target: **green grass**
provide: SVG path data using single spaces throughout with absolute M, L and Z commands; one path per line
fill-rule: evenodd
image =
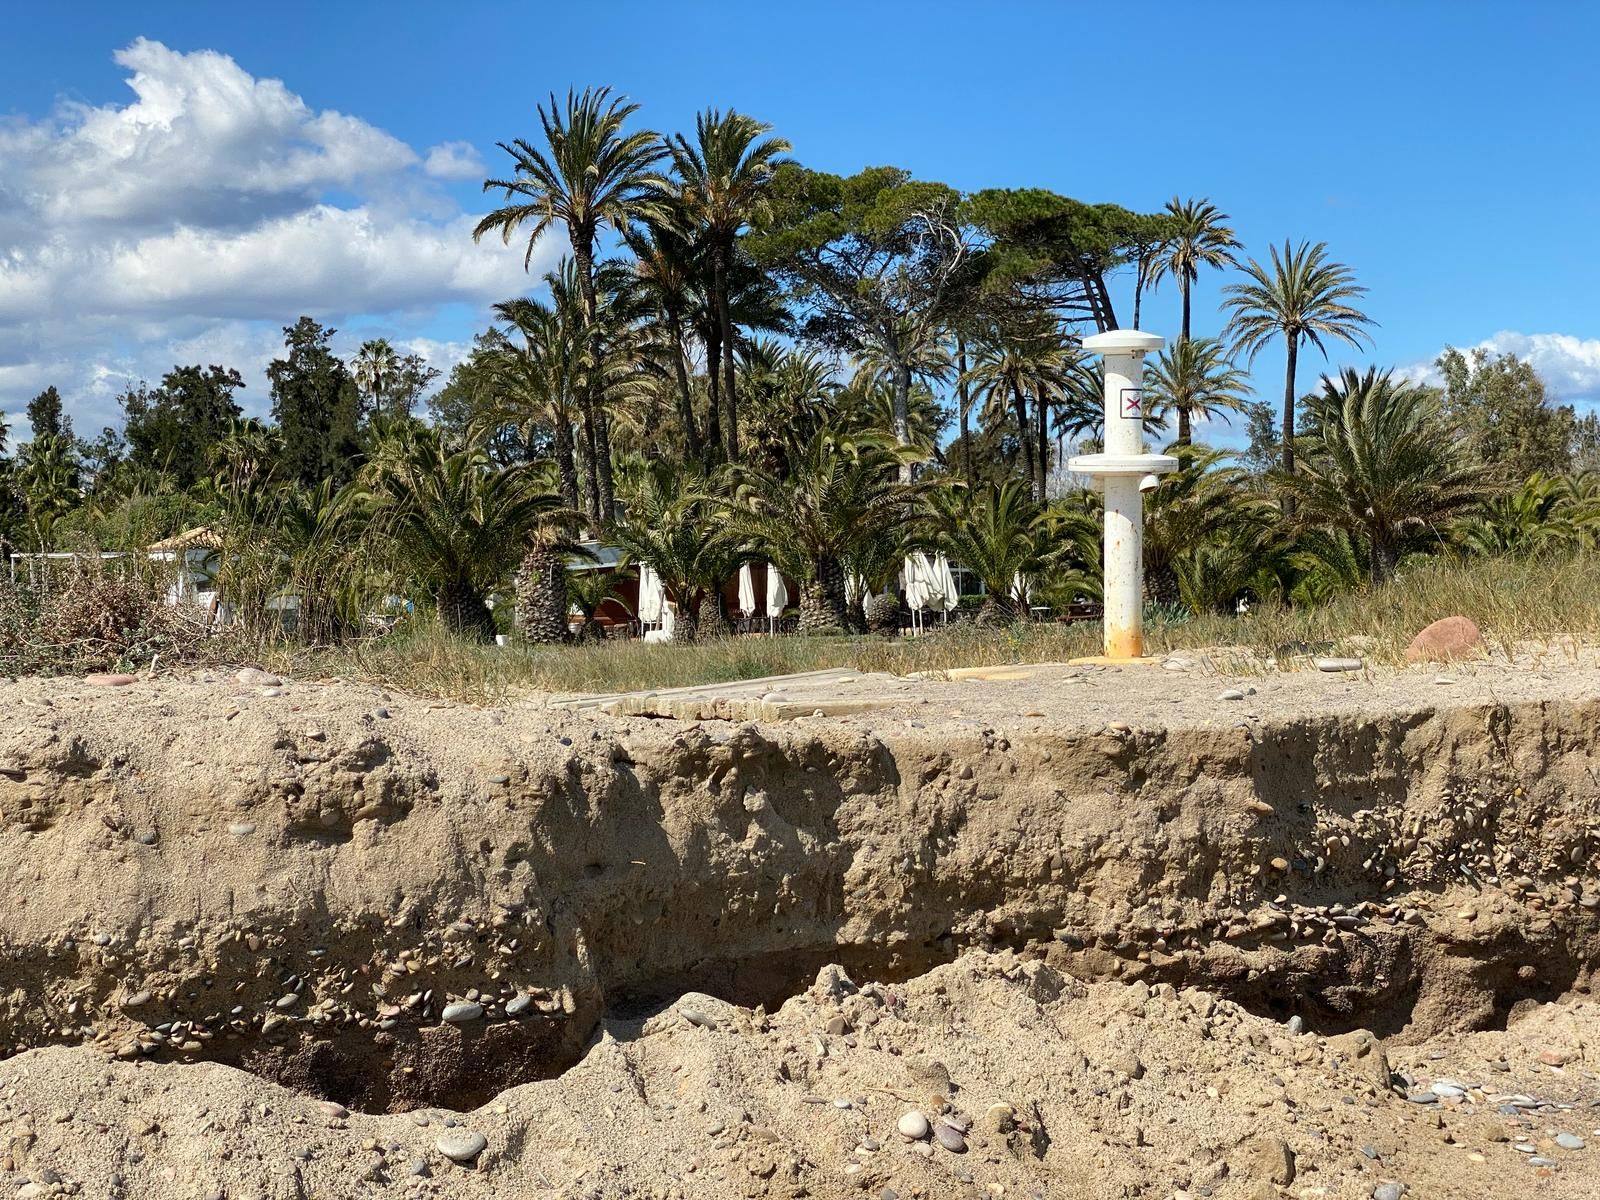
M 423 622 L 385 638 L 318 652 L 268 651 L 269 665 L 301 673 L 370 679 L 425 694 L 486 703 L 529 691 L 606 692 L 697 685 L 843 666 L 901 674 L 973 666 L 1057 660 L 1097 653 L 1099 625 L 1021 624 L 1008 629 L 980 630 L 968 625 L 938 628 L 923 638 L 834 637 L 730 638 L 688 646 L 622 641 L 577 647 L 483 647 L 466 644 Z M 1505 651 L 1543 641 L 1558 655 L 1578 644 L 1600 642 L 1600 554 L 1532 563 L 1506 560 L 1426 563 L 1381 590 L 1346 595 L 1319 607 L 1294 609 L 1270 603 L 1242 616 L 1163 616 L 1146 623 L 1147 649 L 1154 654 L 1189 648 L 1238 647 L 1236 666 L 1244 670 L 1288 646 L 1307 645 L 1333 652 L 1352 652 L 1378 664 L 1399 664 L 1415 631 L 1444 615 L 1463 614 L 1478 622 L 1491 649 Z

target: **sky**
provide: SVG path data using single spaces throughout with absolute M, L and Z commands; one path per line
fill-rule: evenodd
M 537 104 L 573 85 L 610 84 L 641 104 L 640 125 L 669 132 L 692 127 L 698 109 L 734 107 L 772 124 L 806 165 L 842 173 L 889 163 L 963 189 L 1032 186 L 1151 212 L 1173 196 L 1206 197 L 1228 213 L 1249 258 L 1286 239 L 1320 241 L 1367 286 L 1373 346 L 1302 357 L 1302 392 L 1323 368 L 1376 365 L 1424 376 L 1444 345 L 1486 346 L 1532 358 L 1556 400 L 1600 406 L 1600 153 L 1600 94 L 1591 75 L 1600 6 L 1530 0 L 1517 6 L 1461 0 L 1337 4 L 916 2 L 505 4 L 279 2 L 270 6 L 80 1 L 67 10 L 32 5 L 8 13 L 0 102 L 0 404 L 21 439 L 25 402 L 46 385 L 58 386 L 81 434 L 115 420 L 119 392 L 182 363 L 220 363 L 244 374 L 246 410 L 268 411 L 264 366 L 281 348 L 282 328 L 304 312 L 336 327 L 342 354 L 379 335 L 447 370 L 464 355 L 493 302 L 531 289 L 562 247 L 542 243 L 529 276 L 520 251 L 469 234 L 490 203 L 480 184 L 508 161 L 495 143 L 538 133 Z M 1220 289 L 1236 275 L 1206 273 L 1195 294 L 1195 336 L 1218 333 Z M 1179 299 L 1170 283 L 1145 303 L 1145 328 L 1173 336 Z M 1282 398 L 1282 352 L 1273 348 L 1252 364 L 1258 398 Z M 1119 278 L 1115 298 L 1126 320 L 1132 280 Z

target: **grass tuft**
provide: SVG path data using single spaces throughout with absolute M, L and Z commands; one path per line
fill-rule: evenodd
M 610 692 L 708 684 L 843 666 L 901 674 L 966 667 L 1060 660 L 1099 652 L 1099 626 L 1025 623 L 1005 629 L 980 629 L 968 624 L 939 628 L 920 638 L 835 637 L 729 638 L 688 646 L 621 641 L 578 647 L 485 647 L 467 644 L 421 621 L 379 640 L 318 652 L 279 650 L 265 655 L 278 668 L 303 673 L 359 677 L 425 694 L 478 703 L 496 702 L 524 692 Z M 1349 594 L 1312 609 L 1266 603 L 1241 616 L 1158 613 L 1146 624 L 1147 645 L 1151 654 L 1198 648 L 1237 648 L 1234 666 L 1245 671 L 1297 651 L 1357 654 L 1376 664 L 1401 664 L 1405 647 L 1419 629 L 1442 616 L 1464 614 L 1478 623 L 1491 650 L 1507 653 L 1543 642 L 1558 653 L 1577 644 L 1600 642 L 1600 553 L 1536 561 L 1484 558 L 1462 564 L 1436 560 L 1417 567 L 1378 591 Z

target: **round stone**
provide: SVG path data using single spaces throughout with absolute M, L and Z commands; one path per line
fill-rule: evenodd
M 930 1131 L 930 1126 L 928 1120 L 922 1113 L 913 1110 L 904 1114 L 897 1122 L 897 1130 L 902 1136 L 912 1140 L 920 1140 L 927 1137 Z
M 147 990 L 140 990 L 127 997 L 121 1004 L 124 1009 L 139 1007 L 149 1002 L 153 994 Z
M 227 827 L 229 833 L 236 836 L 248 836 L 256 833 L 256 825 L 252 822 L 232 822 Z
M 934 1136 L 941 1146 L 946 1150 L 953 1153 L 964 1153 L 967 1147 L 963 1134 L 953 1126 L 941 1120 L 934 1128 Z
M 1405 1188 L 1401 1183 L 1389 1182 L 1378 1185 L 1373 1192 L 1373 1200 L 1401 1200 Z
M 446 1129 L 436 1140 L 435 1146 L 439 1153 L 454 1162 L 464 1164 L 473 1162 L 487 1148 L 487 1140 L 482 1134 L 462 1128 Z
M 245 686 L 266 687 L 276 687 L 282 684 L 280 677 L 254 667 L 247 667 L 240 670 L 236 676 L 237 681 Z
M 280 1010 L 286 1010 L 292 1008 L 298 1003 L 300 998 L 298 993 L 291 992 L 282 996 L 275 1001 L 275 1007 Z
M 454 1023 L 464 1023 L 476 1020 L 482 1017 L 484 1010 L 482 1005 L 476 1002 L 462 1001 L 449 1004 L 443 1009 L 442 1018 L 445 1022 Z
M 1564 1149 L 1574 1151 L 1584 1149 L 1586 1144 L 1583 1138 L 1573 1134 L 1563 1132 L 1556 1135 L 1553 1139 L 1556 1145 Z
M 506 1003 L 504 1010 L 508 1017 L 520 1017 L 533 1006 L 533 998 L 527 994 L 520 994 Z

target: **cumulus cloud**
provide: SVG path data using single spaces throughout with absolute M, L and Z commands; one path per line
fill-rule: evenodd
M 143 37 L 114 54 L 133 96 L 126 103 L 91 106 L 65 102 L 43 117 L 0 119 L 0 409 L 15 412 L 39 389 L 53 382 L 81 413 L 79 425 L 96 428 L 115 414 L 111 400 L 128 379 L 158 379 L 174 362 L 219 361 L 264 384 L 260 371 L 282 343 L 280 328 L 304 312 L 338 324 L 358 317 L 426 331 L 431 315 L 446 305 L 483 306 L 529 287 L 520 257 L 492 239 L 478 246 L 469 235 L 476 217 L 459 209 L 437 182 L 483 176 L 483 163 L 469 142 L 445 142 L 423 153 L 359 116 L 313 108 L 281 81 L 254 77 L 231 57 L 208 49 L 184 53 Z M 554 261 L 554 242 L 534 263 L 534 277 Z M 252 382 L 249 407 L 264 411 L 265 395 Z
M 1465 351 L 1481 348 L 1496 354 L 1511 354 L 1531 364 L 1544 382 L 1550 400 L 1563 403 L 1579 401 L 1600 405 L 1600 338 L 1585 338 L 1570 334 L 1500 331 L 1471 347 L 1460 347 Z M 1432 358 L 1403 367 L 1398 374 L 1419 382 L 1442 386 L 1443 377 Z
M 453 141 L 436 145 L 430 149 L 424 161 L 424 171 L 430 177 L 446 180 L 481 179 L 485 177 L 486 167 L 476 148 L 466 141 Z

